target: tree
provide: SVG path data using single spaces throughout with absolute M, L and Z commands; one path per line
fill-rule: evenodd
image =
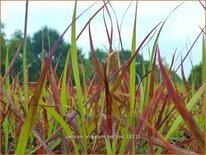
M 143 65 L 144 65 L 146 73 L 148 71 L 149 67 L 149 61 L 143 59 L 143 58 L 144 57 L 139 54 L 138 53 L 135 60 L 136 62 L 136 72 L 140 77 L 141 79 L 144 75 L 143 74 Z M 124 61 L 128 61 L 131 57 L 131 51 L 129 50 L 125 50 L 124 53 Z M 119 53 L 121 64 L 126 63 L 124 62 L 123 62 L 122 58 L 121 54 L 122 56 L 122 52 Z
M 142 79 L 143 75 L 143 64 L 145 68 L 146 73 L 148 71 L 149 65 L 149 61 L 144 60 L 142 56 L 139 54 L 138 53 L 135 60 L 136 62 L 136 72 Z M 107 56 L 107 53 L 105 52 L 101 49 L 97 48 L 96 50 L 95 48 L 95 54 L 97 59 L 100 64 L 100 67 L 102 63 L 103 64 Z M 89 77 L 90 77 L 94 74 L 90 73 L 94 70 L 92 57 L 91 53 L 89 53 L 89 57 L 86 61 L 87 70 L 89 70 L 88 75 L 89 73 Z M 121 54 L 122 56 L 122 52 L 117 53 L 119 54 L 121 64 L 123 64 L 131 58 L 131 51 L 129 50 L 125 50 L 124 53 L 124 62 L 123 60 Z
M 33 51 L 35 54 L 34 59 L 36 60 L 31 69 L 38 69 L 39 73 L 41 71 L 42 53 L 42 34 L 43 32 L 44 40 L 44 54 L 45 60 L 48 56 L 50 51 L 60 36 L 60 34 L 54 29 L 49 28 L 45 26 L 40 30 L 35 33 L 34 34 L 32 39 Z M 68 50 L 70 49 L 70 45 L 64 42 L 64 40 L 62 40 L 58 46 L 52 60 L 53 65 L 55 66 L 58 59 L 60 56 L 60 60 L 58 66 L 57 75 L 60 76 L 63 70 Z
M 55 29 L 49 28 L 45 26 L 40 30 L 35 33 L 34 34 L 32 39 L 33 51 L 35 54 L 34 59 L 36 60 L 31 69 L 31 70 L 34 69 L 34 72 L 37 68 L 40 73 L 41 68 L 42 54 L 42 33 L 43 31 L 44 41 L 44 54 L 45 60 L 48 56 L 50 51 L 60 36 L 60 35 Z M 67 54 L 70 49 L 71 45 L 63 40 L 59 43 L 59 44 L 54 55 L 52 61 L 54 67 L 58 61 L 58 66 L 56 74 L 57 74 L 57 77 L 60 77 L 64 68 L 67 55 Z M 82 54 L 82 50 L 78 48 L 77 51 L 78 57 L 78 61 L 80 64 L 83 59 L 84 61 L 84 55 Z M 60 58 L 60 61 L 57 60 Z
M 195 83 L 196 88 L 199 88 L 202 84 L 202 63 L 199 64 L 194 66 L 191 71 L 188 78 L 188 82 L 191 86 L 192 82 L 196 82 Z
M 95 70 L 95 69 L 92 56 L 91 52 L 89 52 L 89 56 L 88 59 L 84 59 L 85 71 L 85 72 L 88 78 L 89 77 L 91 79 L 96 71 Z M 107 54 L 104 50 L 98 48 L 96 49 L 95 50 L 95 54 L 98 61 L 100 65 L 100 68 L 104 62 L 106 58 Z
M 5 73 L 2 73 L 3 70 L 4 72 L 4 64 L 3 66 L 4 63 L 4 59 L 5 61 L 4 56 L 6 54 L 4 54 L 6 50 L 6 46 L 5 45 L 6 43 L 4 29 L 4 25 L 5 24 L 1 23 L 1 27 L 0 42 L 0 71 L 1 75 Z
M 16 52 L 16 51 L 20 45 L 20 44 L 23 39 L 23 34 L 20 30 L 16 30 L 12 35 L 11 39 L 7 41 L 6 42 L 4 51 L 3 49 L 2 58 L 2 64 L 5 64 L 6 51 L 8 48 L 9 52 L 9 61 L 11 61 L 14 56 Z M 17 58 L 13 66 L 12 70 L 12 74 L 14 77 L 18 75 L 19 75 L 19 79 L 22 80 L 22 74 L 18 74 L 21 73 L 23 68 L 22 65 L 22 51 L 23 53 L 22 47 Z M 27 58 L 28 64 L 33 60 L 33 56 L 32 49 L 31 39 L 28 35 L 27 40 L 27 54 L 28 52 Z M 2 68 L 4 68 L 3 65 Z
M 107 55 L 108 54 L 101 49 L 97 48 L 96 50 L 95 48 L 95 54 L 98 61 L 98 62 L 102 64 L 104 62 Z M 89 58 L 92 62 L 92 55 L 90 51 L 89 56 Z

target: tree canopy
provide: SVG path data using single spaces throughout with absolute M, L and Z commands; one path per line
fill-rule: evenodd
M 31 36 L 27 36 L 27 61 L 28 75 L 29 81 L 37 81 L 41 70 L 42 58 L 42 53 L 44 53 L 44 58 L 47 58 L 51 49 L 59 37 L 60 35 L 57 30 L 55 30 L 46 26 L 36 32 Z M 7 40 L 5 38 L 5 34 L 3 33 L 1 34 L 2 40 L 2 68 L 3 72 L 5 72 L 4 68 L 5 60 L 5 55 L 7 48 L 9 51 L 9 62 L 12 59 L 23 38 L 23 34 L 21 30 L 17 30 L 12 35 L 11 39 Z M 57 48 L 52 60 L 53 66 L 58 66 L 56 72 L 57 78 L 60 78 L 64 68 L 67 55 L 70 49 L 71 45 L 63 40 L 62 40 Z M 86 75 L 90 80 L 94 75 L 95 69 L 92 58 L 91 51 L 87 59 L 82 52 L 82 50 L 78 48 L 77 53 L 78 51 L 78 61 L 80 65 L 83 64 L 84 66 L 84 70 Z M 144 67 L 145 73 L 148 72 L 149 65 L 149 61 L 145 60 L 141 54 L 137 54 L 135 61 L 136 61 L 136 72 L 141 78 L 145 75 L 143 69 Z M 12 75 L 16 76 L 18 75 L 20 80 L 22 77 L 22 52 L 22 48 L 20 53 L 15 63 L 12 71 Z M 104 62 L 108 55 L 108 53 L 98 47 L 95 51 L 96 57 L 101 66 Z M 127 61 L 131 58 L 131 50 L 124 50 L 124 61 L 122 58 L 122 51 L 116 53 L 119 55 L 121 65 Z M 159 72 L 157 68 L 157 78 L 159 81 Z M 178 75 L 175 80 L 181 80 Z M 80 73 L 80 77 L 82 80 L 82 73 Z M 2 25 L 2 30 L 4 28 Z
M 192 84 L 192 82 L 195 82 L 196 88 L 199 88 L 202 84 L 202 63 L 199 64 L 194 66 L 191 71 L 189 75 L 188 82 L 190 84 Z

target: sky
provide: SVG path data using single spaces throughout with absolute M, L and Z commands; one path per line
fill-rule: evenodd
M 199 27 L 204 27 L 205 21 L 203 8 L 198 1 L 185 1 L 180 7 L 171 14 L 162 30 L 159 41 L 159 44 L 161 55 L 165 60 L 167 64 L 171 63 L 172 56 L 176 50 L 179 55 L 174 63 L 176 68 L 179 64 L 182 56 L 183 58 L 193 42 L 201 31 Z M 29 1 L 28 23 L 27 34 L 31 36 L 36 32 L 45 26 L 56 29 L 61 34 L 70 23 L 71 23 L 74 4 L 74 1 Z M 166 18 L 182 1 L 138 1 L 137 20 L 137 41 L 136 43 L 137 47 L 148 33 L 160 22 L 166 19 Z M 1 19 L 5 26 L 4 31 L 8 39 L 11 37 L 15 30 L 21 30 L 23 33 L 24 25 L 25 1 L 1 1 Z M 130 3 L 130 1 L 113 1 L 111 4 L 115 11 L 117 16 L 118 21 L 120 24 L 124 15 L 121 30 L 121 35 L 124 49 L 131 49 L 132 36 L 135 10 L 135 2 Z M 94 47 L 102 49 L 108 49 L 108 42 L 103 19 L 103 12 L 100 12 L 91 22 L 91 28 Z M 199 64 L 202 58 L 201 53 L 202 55 L 202 37 L 200 37 L 194 47 L 188 59 L 184 62 L 185 74 L 188 78 L 191 68 L 190 58 L 192 61 L 193 65 Z M 77 35 L 80 32 L 88 20 L 103 4 L 101 1 L 96 3 L 93 7 L 82 15 L 77 21 Z M 89 52 L 90 48 L 88 31 L 87 27 L 77 42 L 78 47 L 82 49 L 83 53 L 87 56 Z M 117 50 L 120 49 L 119 46 L 118 36 L 114 13 L 110 7 L 110 12 L 112 17 L 114 33 L 113 38 L 114 43 L 113 48 Z M 86 9 L 96 1 L 79 1 L 77 5 L 77 15 L 81 14 Z M 149 59 L 149 51 L 152 47 L 153 41 L 141 51 L 145 59 Z M 65 42 L 70 42 L 71 34 L 69 29 L 64 38 Z M 109 29 L 111 25 L 108 16 L 105 11 L 106 19 Z M 130 4 L 129 8 L 125 15 L 124 14 Z M 176 72 L 180 75 L 180 71 Z

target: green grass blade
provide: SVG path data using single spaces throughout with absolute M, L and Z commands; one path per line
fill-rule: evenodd
M 121 119 L 120 122 L 118 126 L 118 127 L 114 140 L 112 144 L 112 148 L 113 154 L 116 154 L 117 149 L 117 145 L 119 137 L 120 130 L 121 126 Z
M 77 98 L 79 105 L 79 106 L 81 117 L 84 121 L 84 114 L 85 112 L 84 113 L 83 102 L 83 97 L 81 91 L 82 93 L 81 88 L 80 78 L 79 75 L 80 75 L 79 71 L 78 62 L 77 53 L 76 36 L 76 21 L 75 23 L 76 15 L 77 5 L 77 1 L 75 1 L 75 3 L 73 15 L 73 22 L 71 32 L 71 49 L 72 65 L 74 77 L 77 93 Z
M 161 58 L 160 53 L 158 46 L 157 47 L 158 54 L 158 58 L 161 74 L 163 75 L 164 81 L 167 87 L 168 93 L 172 100 L 174 104 L 176 109 L 177 109 L 179 113 L 183 118 L 185 122 L 190 129 L 192 133 L 196 139 L 195 139 L 198 143 L 201 149 L 201 152 L 204 152 L 205 144 L 204 137 L 203 139 L 203 134 L 200 129 L 197 125 L 194 119 L 193 115 L 191 115 L 186 107 L 185 107 L 183 98 L 179 96 L 177 91 L 175 90 L 173 85 L 168 76 L 166 71 L 163 66 Z
M 0 82 L 1 86 L 3 86 L 4 82 L 5 82 L 7 77 L 12 69 L 13 66 L 18 56 L 20 50 L 22 46 L 22 42 L 21 42 L 16 52 L 15 53 L 15 54 L 12 59 L 6 72 Z
M 131 101 L 130 106 L 130 110 L 132 110 L 133 111 L 135 107 L 134 108 L 135 104 L 135 93 L 136 77 L 136 59 L 134 59 L 131 64 L 130 69 L 130 103 Z M 133 33 L 132 42 L 131 53 L 131 57 L 135 54 L 136 48 L 136 28 L 137 12 L 137 2 L 136 4 L 135 17 L 134 22 Z M 130 111 L 131 116 L 130 114 L 130 122 L 133 127 L 134 124 L 133 113 L 131 112 Z
M 152 53 L 149 64 L 149 71 L 153 70 L 152 69 L 153 61 L 154 61 L 154 57 L 156 49 L 159 39 L 161 33 L 164 26 L 166 22 L 169 18 L 172 13 L 184 3 L 183 1 L 182 3 L 181 3 L 176 7 L 175 7 L 172 11 L 166 18 L 160 28 L 154 42 L 152 50 Z M 149 101 L 150 87 L 151 79 L 151 77 L 152 79 L 151 74 L 148 75 L 148 80 L 146 92 L 146 97 L 145 95 L 146 99 L 146 105 Z
M 127 136 L 129 133 L 128 134 L 127 129 L 125 129 L 121 128 L 121 132 L 122 140 L 121 145 L 119 150 L 119 154 L 124 154 L 125 152 L 126 146 L 128 142 Z
M 196 93 L 191 99 L 186 106 L 187 110 L 190 111 L 194 106 L 198 100 L 202 95 L 206 89 L 205 85 L 202 85 Z M 177 129 L 179 125 L 183 122 L 183 117 L 182 119 L 181 115 L 178 115 L 178 116 L 171 127 L 170 128 L 166 136 L 165 137 L 166 140 L 168 140 L 173 134 Z
M 72 66 L 74 79 L 76 87 L 77 95 L 78 107 L 80 112 L 81 118 L 81 123 L 82 125 L 80 129 L 80 133 L 83 135 L 84 149 L 85 153 L 87 153 L 87 140 L 85 130 L 83 125 L 85 120 L 84 115 L 85 117 L 85 111 L 83 103 L 84 97 L 83 99 L 81 86 L 80 79 L 80 74 L 78 64 L 77 52 L 76 37 L 76 16 L 77 4 L 77 0 L 75 2 L 75 4 L 73 14 L 72 22 L 73 22 L 71 30 L 71 50 Z
M 28 112 L 28 114 L 25 121 L 23 126 L 22 127 L 22 128 L 19 140 L 15 154 L 24 154 L 26 149 L 26 146 L 29 136 L 32 123 L 35 118 L 35 116 L 37 113 L 37 109 L 38 104 L 45 81 L 48 69 L 49 69 L 49 66 L 52 60 L 52 58 L 59 44 L 67 30 L 70 28 L 71 24 L 70 24 L 58 39 L 55 43 L 53 47 L 45 64 L 41 72 L 34 94 L 30 100 L 29 102 L 30 106 Z
M 206 68 L 206 39 L 204 34 L 203 38 L 203 42 L 202 45 L 203 43 L 202 48 L 202 60 L 203 58 L 202 63 L 202 77 L 203 79 L 202 80 L 205 85 L 206 83 L 206 74 L 205 76 L 206 72 L 205 74 Z M 206 91 L 204 92 L 203 103 L 203 110 L 205 113 L 206 109 Z M 205 117 L 205 124 L 206 122 L 206 115 Z M 205 130 L 206 132 L 206 129 Z
M 4 136 L 4 142 L 5 152 L 3 153 L 8 154 L 9 139 L 9 123 L 8 118 L 7 116 L 4 120 L 3 124 L 2 124 Z
M 78 148 L 76 143 L 75 142 L 73 135 L 73 133 L 70 127 L 69 126 L 64 120 L 53 108 L 49 107 L 45 107 L 45 108 L 50 114 L 51 115 L 55 118 L 65 131 L 65 132 L 69 137 L 70 138 L 72 143 L 73 143 L 75 149 L 75 153 L 78 154 Z M 43 103 L 42 101 L 41 103 L 45 105 L 44 101 Z
M 23 80 L 24 86 L 24 93 L 25 103 L 27 103 L 28 99 L 28 91 L 27 80 L 28 82 L 27 73 L 26 58 L 27 42 L 27 26 L 28 10 L 28 0 L 26 0 L 26 4 L 25 19 L 24 34 L 23 50 L 23 78 L 24 82 Z M 26 106 L 25 106 L 27 111 L 28 111 L 28 107 Z
M 6 54 L 5 68 L 5 71 L 8 71 L 9 67 L 9 47 L 10 49 L 9 45 L 7 45 Z M 9 76 L 6 78 L 6 88 L 5 86 L 6 90 L 8 90 L 10 85 Z
M 202 85 L 196 93 L 191 99 L 186 106 L 187 110 L 190 111 L 193 107 L 204 92 L 206 88 L 205 89 L 205 85 Z M 179 125 L 183 122 L 183 117 L 182 119 L 181 115 L 178 115 L 175 121 L 174 121 L 167 134 L 165 137 L 165 140 L 167 140 L 172 137 L 172 136 L 177 129 Z M 158 154 L 160 154 L 162 150 L 160 147 L 157 151 Z
M 205 83 L 206 81 L 206 77 L 205 73 L 206 67 L 206 45 L 205 47 L 206 42 L 205 38 L 203 35 L 202 49 L 202 83 Z
M 66 82 L 67 78 L 68 64 L 70 56 L 71 51 L 68 51 L 68 52 L 65 63 L 63 72 L 62 85 L 61 89 L 60 98 L 62 106 L 62 115 L 64 116 L 67 110 L 67 96 L 68 92 L 67 94 L 68 91 Z
M 27 114 L 27 116 L 23 126 L 22 127 L 21 133 L 17 147 L 16 152 L 15 150 L 15 154 L 24 154 L 26 149 L 27 142 L 30 134 L 31 125 L 32 125 L 33 116 L 35 116 L 35 114 L 37 111 L 38 110 L 34 110 L 36 105 L 35 104 L 31 104 Z M 32 102 L 33 102 L 37 101 L 33 98 Z
M 112 149 L 110 143 L 110 139 L 106 137 L 104 137 L 105 139 L 106 146 L 107 154 L 113 154 L 112 151 Z
M 53 150 L 60 144 L 61 140 L 62 139 L 58 139 L 58 140 L 54 142 L 55 143 L 51 146 L 51 150 Z
M 144 102 L 145 95 L 144 92 L 144 87 L 142 82 L 141 81 L 140 77 L 138 76 L 139 85 L 140 93 L 140 102 L 139 113 L 142 113 L 143 112 Z
M 153 64 L 154 60 L 155 53 L 156 49 L 156 47 L 158 43 L 159 38 L 164 25 L 167 19 L 166 19 L 161 26 L 156 37 L 153 45 L 152 52 L 150 59 L 149 66 L 149 71 L 153 70 L 152 69 Z M 146 92 L 145 98 L 146 104 L 149 103 L 149 97 L 150 91 L 151 82 L 152 78 L 151 80 L 152 77 L 151 74 L 148 74 L 148 78 Z

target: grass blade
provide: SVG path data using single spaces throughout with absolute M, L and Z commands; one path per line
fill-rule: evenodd
M 107 133 L 110 137 L 112 134 L 112 117 L 111 119 L 112 115 L 112 98 L 109 90 L 109 86 L 107 78 L 106 70 L 107 66 L 107 61 L 104 66 L 104 77 L 105 93 L 106 109 L 107 109 L 106 116 L 106 127 Z M 110 145 L 112 145 L 112 139 L 110 139 Z
M 73 15 L 73 24 L 71 30 L 71 53 L 72 65 L 74 76 L 75 83 L 77 92 L 77 97 L 81 116 L 82 120 L 84 120 L 84 114 L 85 112 L 83 106 L 83 97 L 81 91 L 81 87 L 79 73 L 78 62 L 77 55 L 76 38 L 76 25 L 75 21 L 76 17 L 77 3 L 77 1 L 75 1 L 75 3 Z
M 158 23 L 147 35 L 143 40 L 139 46 L 136 50 L 132 57 L 118 70 L 112 75 L 112 78 L 119 73 L 120 70 L 122 70 L 122 72 L 120 76 L 119 76 L 117 81 L 113 87 L 111 91 L 111 95 L 112 94 L 116 91 L 118 87 L 121 82 L 121 81 L 125 75 L 125 74 L 130 66 L 132 62 L 136 57 L 138 53 L 141 49 L 144 44 L 149 37 L 159 25 L 161 23 Z
M 90 46 L 92 57 L 92 58 L 96 71 L 101 85 L 103 85 L 104 81 L 104 78 L 102 73 L 101 70 L 100 66 L 96 57 L 94 49 L 93 44 L 91 33 L 90 23 L 89 26 L 89 34 Z
M 188 111 L 191 111 L 194 106 L 198 100 L 202 95 L 205 91 L 206 89 L 205 85 L 202 85 L 196 93 L 187 104 L 186 107 Z M 181 115 L 178 115 L 172 126 L 170 128 L 166 136 L 165 137 L 165 138 L 167 141 L 170 137 L 171 139 L 172 134 L 176 131 L 179 125 L 183 122 L 183 117 L 182 119 Z
M 135 107 L 135 94 L 136 78 L 136 59 L 134 59 L 131 64 L 130 67 L 130 110 L 134 111 Z M 136 46 L 136 31 L 137 9 L 138 2 L 136 2 L 135 16 L 134 20 L 133 31 L 132 41 L 131 50 L 131 57 L 135 54 Z M 136 125 L 134 123 L 134 118 L 132 112 L 130 113 L 130 122 L 132 126 Z
M 191 114 L 188 111 L 184 105 L 182 98 L 178 95 L 173 87 L 173 86 L 164 68 L 161 60 L 159 48 L 158 51 L 158 60 L 160 68 L 160 70 L 162 74 L 164 80 L 166 84 L 169 95 L 173 101 L 176 108 L 179 112 L 186 123 L 191 130 L 191 131 L 196 139 L 201 148 L 203 154 L 205 146 L 205 142 L 203 137 L 204 137 L 200 130 Z M 158 46 L 157 47 L 158 49 Z
M 5 67 L 5 71 L 8 71 L 9 65 L 9 47 L 10 49 L 9 45 L 7 45 L 6 56 Z M 8 76 L 6 79 L 6 90 L 8 90 L 10 85 L 10 81 Z
M 12 61 L 11 61 L 7 70 L 0 82 L 1 86 L 1 89 L 3 85 L 7 78 L 7 77 L 9 74 L 18 56 L 20 50 L 22 46 L 22 42 L 21 42 L 16 52 L 15 53 L 14 57 L 12 59 Z
M 204 36 L 203 35 L 202 49 L 202 83 L 204 84 L 206 81 L 206 77 L 205 73 L 206 67 L 206 41 Z
M 202 60 L 203 58 L 202 63 L 202 79 L 203 77 L 202 81 L 204 84 L 205 86 L 206 84 L 206 74 L 205 76 L 206 72 L 205 74 L 206 68 L 206 37 L 205 33 L 203 37 L 202 50 Z M 205 133 L 205 137 L 204 137 L 206 141 L 206 92 L 205 90 L 203 97 L 203 105 L 204 117 L 205 123 L 204 121 L 205 125 L 204 124 L 205 129 L 204 131 Z M 205 152 L 206 150 L 206 145 L 205 147 Z
M 22 122 L 19 123 L 19 126 L 22 126 L 23 122 L 25 119 L 23 115 L 21 113 L 18 108 L 10 97 L 4 92 L 2 93 L 4 97 L 5 95 L 5 99 L 6 97 L 10 106 L 13 110 L 15 114 L 15 116 L 19 117 L 17 118 L 21 118 L 23 119 Z M 39 142 L 45 149 L 47 152 L 48 153 L 52 154 L 52 152 L 46 144 L 41 138 L 38 133 L 34 128 L 32 128 L 32 132 L 35 137 Z M 18 128 L 17 131 L 16 130 L 16 135 L 19 137 L 20 130 L 18 132 L 18 129 L 19 129 L 21 128 Z
M 53 54 L 54 56 L 55 51 L 57 48 L 64 35 L 73 23 L 71 23 L 65 30 L 55 43 L 53 47 L 50 52 L 49 56 L 46 62 L 45 63 L 40 75 L 37 86 L 35 90 L 34 94 L 30 100 L 29 103 L 30 107 L 29 108 L 27 117 L 22 128 L 21 134 L 20 135 L 19 140 L 15 154 L 24 154 L 26 149 L 26 146 L 29 136 L 32 123 L 35 117 L 35 115 L 37 112 L 38 102 L 40 98 L 43 86 L 45 82 L 45 80 L 49 66 L 52 60 Z
M 152 50 L 152 53 L 149 64 L 149 71 L 153 70 L 152 69 L 154 58 L 155 53 L 157 44 L 158 44 L 159 38 L 163 28 L 165 24 L 169 18 L 172 13 L 184 3 L 183 1 L 182 3 L 181 3 L 176 7 L 172 11 L 166 18 L 160 28 L 154 42 Z M 150 92 L 150 84 L 152 79 L 150 78 L 152 78 L 151 74 L 148 74 L 148 79 L 147 83 L 146 94 L 145 98 L 146 104 L 148 103 L 150 96 L 149 98 Z
M 85 110 L 83 105 L 83 101 L 84 99 L 82 95 L 82 92 L 80 80 L 80 75 L 78 65 L 77 53 L 76 40 L 76 21 L 75 23 L 76 16 L 77 4 L 77 0 L 75 2 L 75 4 L 73 14 L 73 19 L 72 17 L 73 24 L 71 30 L 71 52 L 72 66 L 74 79 L 76 87 L 77 94 L 78 106 L 80 113 L 81 117 L 79 121 L 78 119 L 78 124 L 80 128 L 80 132 L 83 136 L 84 144 L 84 150 L 86 154 L 87 152 L 87 142 L 85 130 L 84 126 L 85 118 Z M 80 124 L 81 122 L 81 126 Z
M 76 144 L 73 136 L 72 136 L 73 134 L 71 128 L 69 126 L 64 120 L 53 108 L 45 106 L 45 108 L 58 122 L 63 128 L 67 135 L 71 140 L 71 141 L 73 144 L 75 148 L 75 153 L 78 154 L 79 154 L 77 145 Z M 42 100 L 41 102 L 42 104 L 46 105 Z
M 189 92 L 190 89 L 189 88 L 187 81 L 185 77 L 184 71 L 183 67 L 184 69 L 183 64 L 181 64 L 181 72 L 184 86 L 187 92 Z
M 62 84 L 61 88 L 62 88 L 60 93 L 60 97 L 62 108 L 62 112 L 63 116 L 64 116 L 67 110 L 67 106 L 66 108 L 68 100 L 67 101 L 68 97 L 67 99 L 68 90 L 70 89 L 67 89 L 67 77 L 68 65 L 71 52 L 71 50 L 69 51 L 68 52 L 65 63 L 63 73 Z
M 28 0 L 26 0 L 26 5 L 25 16 L 24 35 L 23 50 L 23 73 L 24 87 L 24 91 L 25 103 L 27 103 L 28 99 L 28 88 L 27 84 L 28 82 L 27 71 L 26 62 L 27 64 L 26 58 L 27 42 L 27 27 L 28 11 Z M 26 107 L 26 111 L 28 111 L 28 106 L 24 106 Z
M 51 90 L 53 95 L 52 95 L 54 99 L 56 107 L 56 110 L 60 116 L 62 113 L 60 108 L 61 104 L 61 103 L 59 95 L 59 92 L 55 77 L 53 71 L 52 67 L 50 67 L 50 73 L 48 73 L 48 77 L 51 85 Z

